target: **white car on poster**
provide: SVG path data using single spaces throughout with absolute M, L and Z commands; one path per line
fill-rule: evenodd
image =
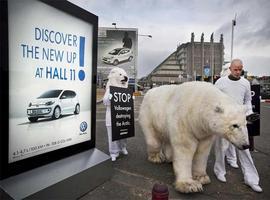
M 114 49 L 102 57 L 102 61 L 107 64 L 118 65 L 119 63 L 128 61 L 128 62 L 132 61 L 133 57 L 134 57 L 133 52 L 131 49 L 127 48 L 116 48 Z
M 27 115 L 30 122 L 35 122 L 40 118 L 49 118 L 56 119 L 60 118 L 61 115 L 70 114 L 79 114 L 80 112 L 80 106 L 77 94 L 74 91 L 70 90 L 50 90 L 45 92 L 34 100 L 29 103 L 27 110 Z

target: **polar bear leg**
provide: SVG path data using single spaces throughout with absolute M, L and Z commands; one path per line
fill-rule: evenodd
M 173 157 L 172 152 L 171 144 L 170 143 L 166 143 L 163 148 L 163 151 L 165 155 L 166 162 L 172 162 L 172 155 Z
M 192 168 L 193 179 L 196 180 L 197 180 L 202 184 L 208 184 L 211 182 L 209 177 L 206 172 L 207 163 L 208 157 L 210 152 L 214 137 L 210 136 L 212 137 L 210 137 L 199 142 L 197 149 L 194 156 Z
M 175 185 L 175 189 L 183 193 L 199 192 L 203 191 L 202 185 L 199 181 L 195 180 L 192 179 L 192 164 L 193 156 L 196 150 L 197 146 L 197 142 L 187 138 L 183 141 L 179 140 L 173 140 L 172 144 L 173 154 L 173 166 L 176 177 Z
M 165 157 L 162 151 L 161 146 L 161 142 L 158 137 L 159 133 L 156 132 L 154 128 L 150 125 L 148 123 L 148 126 L 143 126 L 143 131 L 145 134 L 145 138 L 147 146 L 148 158 L 149 161 L 156 163 L 161 163 L 165 161 Z

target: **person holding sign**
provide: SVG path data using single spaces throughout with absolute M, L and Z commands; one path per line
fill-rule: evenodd
M 116 159 L 119 155 L 119 153 L 123 153 L 124 155 L 128 155 L 128 152 L 126 148 L 127 144 L 127 143 L 126 139 L 116 140 L 118 141 L 112 141 L 112 133 L 111 104 L 112 95 L 110 92 L 110 86 L 120 87 L 123 88 L 127 88 L 128 86 L 128 78 L 127 74 L 123 69 L 116 67 L 114 67 L 110 72 L 108 77 L 108 81 L 106 85 L 106 91 L 103 98 L 103 102 L 106 107 L 106 126 L 107 130 L 109 147 L 109 151 L 111 158 L 112 161 L 116 161 Z

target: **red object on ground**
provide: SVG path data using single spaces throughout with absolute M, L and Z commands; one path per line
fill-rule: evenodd
M 167 186 L 162 184 L 157 184 L 157 183 L 153 186 L 152 193 L 152 200 L 168 200 L 169 196 L 168 186 L 167 188 Z

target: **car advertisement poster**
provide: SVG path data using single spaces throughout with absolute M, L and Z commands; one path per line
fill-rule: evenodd
M 30 0 L 24 1 L 10 0 L 8 5 L 9 41 L 9 164 L 14 162 L 86 141 L 91 140 L 91 96 L 92 50 L 92 38 L 93 28 L 91 24 L 48 5 L 40 1 Z
M 130 137 L 132 137 L 135 135 L 134 126 L 134 108 L 133 93 L 131 89 L 127 88 L 123 88 L 110 86 L 110 93 L 112 94 L 111 105 L 111 111 L 112 137 L 112 141 L 118 140 Z
M 138 40 L 138 29 L 134 28 L 114 28 L 100 27 L 98 33 L 98 70 L 99 74 L 102 74 L 105 80 L 111 69 L 116 66 L 124 69 L 127 73 L 130 79 L 136 77 L 137 62 Z

